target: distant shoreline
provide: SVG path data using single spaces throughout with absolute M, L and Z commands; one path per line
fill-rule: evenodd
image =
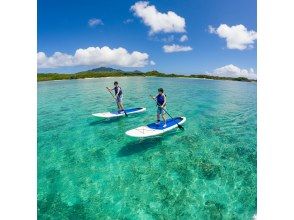
M 152 71 L 144 73 L 132 72 L 115 71 L 109 72 L 97 72 L 93 71 L 89 70 L 91 71 L 87 71 L 71 74 L 49 73 L 38 73 L 37 76 L 37 80 L 38 82 L 45 81 L 70 80 L 81 79 L 94 79 L 98 78 L 115 77 L 151 77 L 174 78 L 186 78 L 195 79 L 218 80 L 240 81 L 244 82 L 255 82 L 258 80 L 249 79 L 242 77 L 233 78 L 231 77 L 222 77 L 209 75 L 195 74 L 189 75 L 167 74 L 161 73 L 157 71 Z
M 119 76 L 119 78 L 125 78 L 132 77 L 137 78 L 135 77 L 148 78 L 178 78 L 190 80 L 206 80 L 213 81 L 215 80 L 220 81 L 224 81 L 241 82 L 255 83 L 258 81 L 254 80 L 249 81 L 231 80 L 213 79 L 202 78 L 188 77 L 172 77 L 148 76 L 147 77 L 141 76 Z M 102 77 L 90 78 L 86 78 L 74 79 L 77 80 L 92 80 L 102 78 L 118 78 L 114 76 L 110 76 L 112 77 Z M 65 79 L 61 80 L 48 80 L 36 81 L 39 82 L 51 82 L 66 81 L 70 81 L 70 79 Z

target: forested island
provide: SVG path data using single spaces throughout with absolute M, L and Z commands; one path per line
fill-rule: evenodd
M 209 75 L 199 74 L 186 75 L 178 74 L 169 74 L 161 73 L 155 70 L 146 72 L 136 71 L 129 72 L 116 69 L 101 67 L 99 68 L 93 69 L 76 73 L 63 74 L 59 73 L 38 73 L 37 76 L 37 81 L 63 80 L 67 80 L 82 79 L 89 78 L 112 77 L 128 77 L 132 76 L 151 77 L 173 77 L 196 78 L 202 79 L 223 80 L 244 81 L 247 82 L 256 82 L 256 80 L 249 79 L 244 77 L 239 77 L 235 78 L 229 77 L 222 77 Z

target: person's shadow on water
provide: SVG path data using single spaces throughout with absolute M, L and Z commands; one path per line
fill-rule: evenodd
M 110 123 L 119 121 L 123 118 L 121 117 L 116 117 L 118 118 L 105 119 L 101 119 L 93 121 L 88 124 L 91 126 L 95 126 L 101 124 L 110 124 Z
M 120 157 L 129 156 L 140 153 L 144 152 L 154 147 L 160 146 L 161 145 L 164 138 L 166 139 L 167 138 L 171 137 L 177 133 L 176 131 L 174 131 L 158 136 L 152 137 L 136 140 L 132 142 L 128 143 L 128 144 L 121 148 L 117 155 Z
M 128 144 L 121 148 L 117 154 L 120 157 L 129 156 L 135 154 L 141 153 L 161 144 L 162 140 L 162 138 L 160 137 L 155 137 L 151 138 L 139 140 L 138 140 L 128 143 Z

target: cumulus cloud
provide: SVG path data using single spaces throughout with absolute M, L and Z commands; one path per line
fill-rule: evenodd
M 182 52 L 191 51 L 192 49 L 192 47 L 188 46 L 182 46 L 174 44 L 170 45 L 165 45 L 164 44 L 163 49 L 165 53 Z
M 212 33 L 217 34 L 216 30 L 213 26 L 209 25 L 208 28 L 209 33 Z
M 245 77 L 249 79 L 257 79 L 257 74 L 255 73 L 253 68 L 247 69 L 242 69 L 238 67 L 231 64 L 229 65 L 227 65 L 216 69 L 211 73 L 207 73 L 210 75 L 224 77 Z
M 156 64 L 152 59 L 150 62 L 150 65 L 156 65 Z
M 182 35 L 180 39 L 180 42 L 184 42 L 188 40 L 188 36 L 186 35 Z
M 131 8 L 131 9 L 137 17 L 139 17 L 143 20 L 144 24 L 150 27 L 150 34 L 159 33 L 159 32 L 170 33 L 176 32 L 179 33 L 185 32 L 185 19 L 174 12 L 173 11 L 169 11 L 166 13 L 162 13 L 158 11 L 154 5 L 149 5 L 149 2 L 145 1 L 139 1 L 134 4 Z
M 106 46 L 100 48 L 98 47 L 91 47 L 84 49 L 77 49 L 74 55 L 65 54 L 67 53 L 56 52 L 51 56 L 48 57 L 44 52 L 38 52 L 37 56 L 38 64 L 38 68 L 53 68 L 57 67 L 78 66 L 93 66 L 91 65 L 100 66 L 107 66 L 111 65 L 125 67 L 143 67 L 149 64 L 149 56 L 147 53 L 143 53 L 136 51 L 130 53 L 125 49 L 121 47 L 112 49 Z
M 127 19 L 123 21 L 124 24 L 128 24 L 133 22 L 133 19 Z
M 208 31 L 211 33 L 215 34 L 222 38 L 226 39 L 228 49 L 234 49 L 243 50 L 247 48 L 252 48 L 255 40 L 257 39 L 257 34 L 256 32 L 252 30 L 248 31 L 246 27 L 244 25 L 240 24 L 235 26 L 231 26 L 231 27 L 225 24 L 221 24 L 218 28 L 215 28 L 211 26 L 208 27 Z
M 89 19 L 88 24 L 91 28 L 92 27 L 99 25 L 104 25 L 103 21 L 101 19 L 93 18 L 91 19 Z
M 163 42 L 168 43 L 175 41 L 174 40 L 174 35 L 170 35 L 170 36 L 163 38 L 162 39 Z

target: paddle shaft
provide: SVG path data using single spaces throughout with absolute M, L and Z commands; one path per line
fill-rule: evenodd
M 116 101 L 116 99 L 115 97 L 109 88 L 107 87 L 106 87 L 109 92 Z
M 154 99 L 156 98 L 152 98 L 154 97 L 150 95 L 151 98 L 155 101 L 156 101 L 157 105 L 161 107 L 165 112 L 166 114 L 167 112 L 167 114 L 171 119 L 176 120 L 165 110 L 167 109 L 162 108 L 161 105 L 157 102 L 158 101 Z M 183 129 L 183 126 L 178 124 L 176 121 L 176 125 L 177 124 L 179 128 Z

